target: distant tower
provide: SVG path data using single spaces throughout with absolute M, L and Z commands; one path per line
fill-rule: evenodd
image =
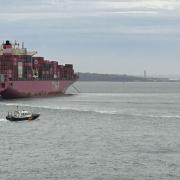
M 147 78 L 147 74 L 145 69 L 144 72 L 144 78 Z

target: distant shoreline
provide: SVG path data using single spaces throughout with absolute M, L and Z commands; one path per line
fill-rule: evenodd
M 124 75 L 107 74 L 90 73 L 78 73 L 79 77 L 79 81 L 101 81 L 118 82 L 180 82 L 180 80 L 172 80 L 169 78 L 161 78 L 147 77 L 133 76 L 124 74 Z

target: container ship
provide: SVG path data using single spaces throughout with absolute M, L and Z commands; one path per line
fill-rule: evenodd
M 40 57 L 36 55 L 38 53 L 35 51 L 28 51 L 27 48 L 24 48 L 24 43 L 22 43 L 22 46 L 17 42 L 12 43 L 8 40 L 0 46 L 0 94 L 3 99 L 34 97 L 48 96 L 64 94 L 68 87 L 74 83 L 78 78 L 77 74 L 74 73 L 73 65 L 69 64 L 61 65 L 56 61 L 45 60 L 44 57 Z

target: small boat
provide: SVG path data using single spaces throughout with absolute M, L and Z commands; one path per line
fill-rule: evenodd
M 19 111 L 21 110 L 16 109 L 18 110 L 14 111 L 14 113 L 9 113 L 8 111 L 8 115 L 6 117 L 7 120 L 12 121 L 20 121 L 29 120 L 33 120 L 37 119 L 40 115 L 41 114 L 36 114 L 29 112 L 25 110 Z

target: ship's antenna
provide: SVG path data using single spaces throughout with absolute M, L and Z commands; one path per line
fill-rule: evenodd
M 24 49 L 24 42 L 22 42 L 22 49 Z

